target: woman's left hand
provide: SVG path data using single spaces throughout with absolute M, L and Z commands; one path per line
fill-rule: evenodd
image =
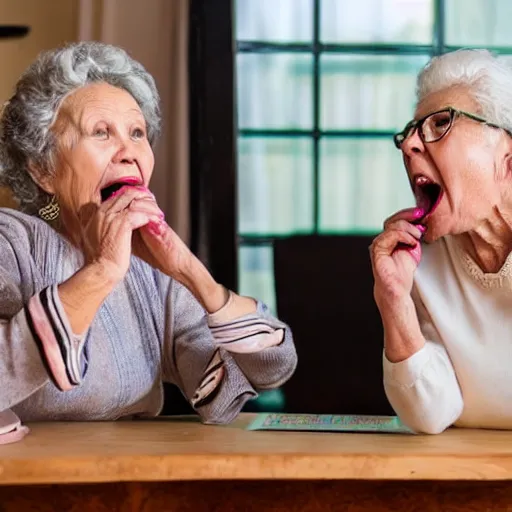
M 165 221 L 162 214 L 160 223 L 150 223 L 133 233 L 133 250 L 134 254 L 165 274 L 175 279 L 188 288 L 197 299 L 209 313 L 219 310 L 226 302 L 228 298 L 228 293 L 226 289 L 216 282 L 206 268 L 174 231 Z M 156 204 L 155 200 L 145 199 L 149 210 L 154 211 Z
M 163 218 L 159 223 L 150 223 L 142 229 L 137 230 L 134 234 L 133 241 L 133 253 L 155 268 L 181 282 L 187 279 L 191 269 L 195 257 L 187 246 L 166 222 Z

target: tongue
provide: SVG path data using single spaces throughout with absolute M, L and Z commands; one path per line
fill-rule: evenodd
M 438 194 L 437 190 L 432 189 L 437 186 L 433 184 L 427 184 L 425 185 L 417 186 L 414 191 L 417 207 L 421 211 L 417 222 L 420 222 L 424 217 L 430 213 L 434 206 L 437 198 L 433 196 Z
M 430 198 L 426 194 L 416 191 L 415 198 L 416 196 L 416 202 L 417 210 L 419 210 L 417 214 L 418 216 L 417 220 L 413 223 L 420 223 L 423 219 L 428 213 L 431 206 Z

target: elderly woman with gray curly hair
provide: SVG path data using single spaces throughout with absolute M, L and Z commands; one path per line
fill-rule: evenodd
M 272 316 L 265 305 L 251 298 L 239 296 L 221 286 L 171 229 L 148 187 L 154 166 L 153 146 L 159 135 L 159 99 L 153 78 L 121 49 L 98 43 L 79 43 L 42 54 L 21 77 L 10 100 L 6 103 L 0 121 L 0 149 L 1 179 L 18 200 L 21 210 L 0 209 L 0 408 L 5 424 L 17 416 L 23 421 L 60 420 L 114 420 L 120 418 L 158 415 L 163 405 L 163 382 L 176 384 L 205 423 L 231 422 L 249 399 L 257 397 L 257 391 L 278 387 L 292 375 L 297 361 L 290 328 Z
M 415 431 L 436 434 L 453 425 L 460 427 L 512 429 L 512 64 L 484 50 L 461 50 L 433 58 L 418 77 L 418 101 L 414 118 L 394 139 L 401 152 L 417 205 L 396 214 L 386 222 L 384 232 L 375 239 L 371 250 L 375 282 L 374 294 L 384 325 L 384 383 L 390 402 L 403 421 Z

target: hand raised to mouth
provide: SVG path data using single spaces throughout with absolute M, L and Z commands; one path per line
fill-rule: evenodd
M 101 204 L 91 202 L 83 206 L 78 213 L 81 228 L 75 235 L 78 245 L 83 249 L 86 265 L 95 265 L 104 269 L 114 283 L 123 279 L 129 267 L 132 254 L 132 236 L 134 232 L 147 225 L 156 225 L 161 222 L 163 214 L 156 204 L 154 197 L 147 188 L 136 186 L 122 186 Z
M 421 246 L 419 242 L 425 233 L 427 229 L 422 223 L 428 213 L 424 208 L 418 207 L 413 207 L 401 210 L 390 217 L 384 222 L 384 233 L 387 231 L 396 229 L 400 225 L 405 227 L 404 223 L 408 223 L 421 232 L 418 239 L 398 240 L 392 252 L 400 250 L 407 250 L 418 265 L 421 260 Z
M 387 219 L 384 223 L 384 230 L 392 230 L 396 228 L 398 223 L 406 222 L 416 227 L 420 233 L 418 240 L 398 240 L 392 252 L 404 250 L 410 254 L 418 265 L 421 259 L 421 246 L 419 242 L 423 237 L 427 229 L 427 225 L 428 219 L 432 214 L 439 204 L 443 195 L 443 191 L 440 185 L 424 175 L 418 175 L 414 178 L 413 185 L 413 190 L 417 203 L 416 207 L 407 208 L 399 211 Z
M 374 296 L 379 308 L 391 301 L 399 301 L 410 296 L 413 284 L 414 273 L 421 260 L 422 250 L 420 241 L 426 230 L 425 226 L 420 223 L 425 216 L 425 209 L 418 207 L 414 207 L 399 211 L 385 221 L 384 230 L 373 242 L 370 248 L 370 252 L 374 279 Z

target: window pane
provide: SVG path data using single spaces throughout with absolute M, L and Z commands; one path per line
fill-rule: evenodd
M 445 0 L 446 18 L 446 38 L 447 44 L 454 45 L 481 46 L 512 46 L 512 31 L 510 27 L 512 16 L 512 0 Z
M 320 229 L 327 231 L 381 231 L 384 219 L 399 209 L 415 205 L 403 164 L 401 153 L 394 146 L 391 140 L 376 138 L 327 138 L 320 141 Z
M 278 0 L 276 5 L 276 0 L 237 0 L 236 7 L 236 40 L 278 42 L 311 42 L 313 30 L 313 0 Z
M 308 138 L 264 138 L 240 137 L 238 147 L 238 207 L 239 231 L 244 234 L 282 234 L 294 232 L 309 232 L 313 225 L 313 176 L 312 141 Z
M 276 312 L 275 289 L 273 266 L 273 249 L 269 244 L 262 246 L 243 246 L 239 247 L 239 294 L 246 295 L 258 299 L 264 302 L 274 314 Z
M 416 75 L 428 60 L 428 56 L 376 56 L 354 55 L 324 55 L 321 59 L 321 128 L 326 129 L 380 129 L 399 130 L 410 120 L 414 112 Z
M 433 0 L 357 0 L 357 8 L 354 4 L 354 0 L 321 0 L 321 41 L 331 43 L 343 42 L 348 43 L 417 43 L 430 44 L 432 40 L 433 28 Z
M 296 54 L 248 54 L 242 53 L 237 55 L 238 116 L 240 128 L 260 128 L 307 129 L 312 127 L 313 116 L 312 111 L 312 56 Z

